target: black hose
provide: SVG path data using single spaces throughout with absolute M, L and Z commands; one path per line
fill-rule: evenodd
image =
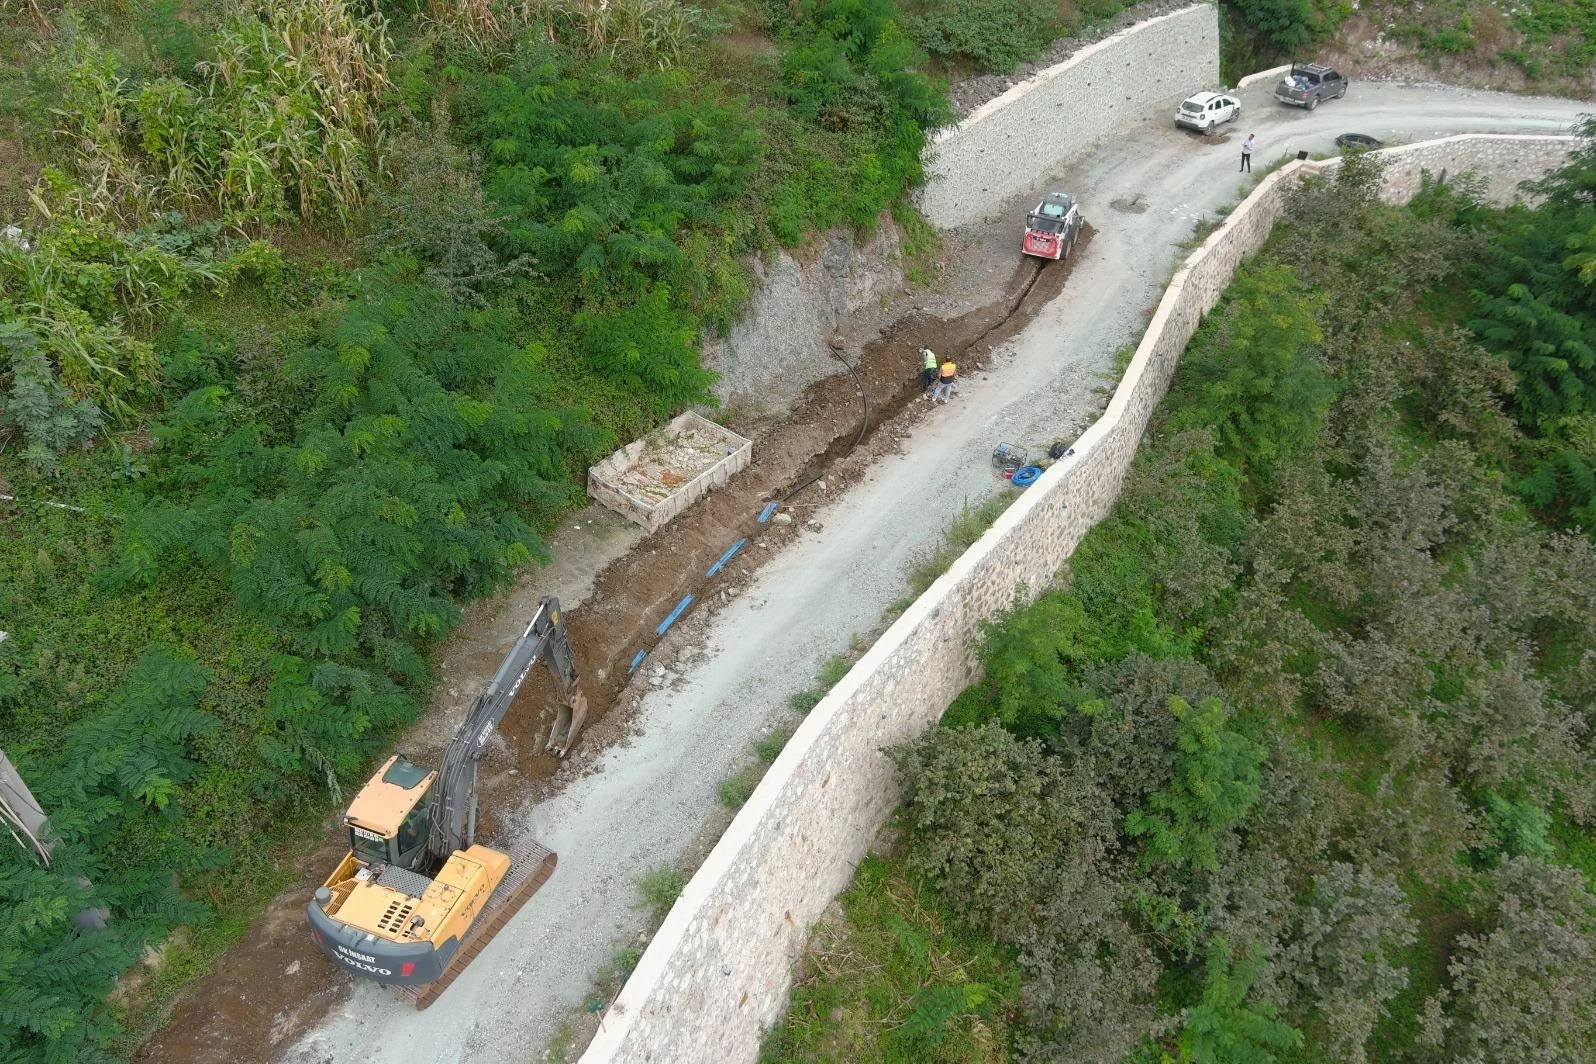
M 867 394 L 855 369 L 843 356 L 840 352 L 833 351 L 833 355 L 842 362 L 852 376 L 861 399 L 863 410 L 861 423 L 858 435 L 845 453 L 838 460 L 844 460 L 853 453 L 866 434 L 869 422 L 869 404 Z M 823 468 L 795 487 L 779 501 L 783 506 L 802 491 L 820 479 L 827 471 Z

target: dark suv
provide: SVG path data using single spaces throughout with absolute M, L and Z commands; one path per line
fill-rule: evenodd
M 1275 86 L 1274 97 L 1280 102 L 1313 110 L 1322 100 L 1337 99 L 1345 95 L 1349 82 L 1341 73 L 1330 67 L 1318 64 L 1293 64 L 1289 73 Z

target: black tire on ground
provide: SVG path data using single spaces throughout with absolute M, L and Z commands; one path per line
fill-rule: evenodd
M 1309 98 L 1305 108 L 1309 111 L 1315 110 L 1318 105 L 1319 99 L 1316 95 Z
M 1346 94 L 1347 90 L 1347 85 L 1344 84 L 1341 90 L 1340 90 L 1335 98 L 1339 99 L 1343 98 Z

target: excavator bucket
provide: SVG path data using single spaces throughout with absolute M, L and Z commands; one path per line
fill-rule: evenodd
M 588 712 L 586 694 L 577 689 L 571 696 L 567 704 L 560 707 L 557 711 L 555 720 L 544 746 L 545 751 L 552 752 L 561 758 L 565 757 L 578 736 L 585 723 Z

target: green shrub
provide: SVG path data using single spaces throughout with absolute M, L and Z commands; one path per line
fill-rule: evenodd
M 172 846 L 168 827 L 183 783 L 196 774 L 195 741 L 218 723 L 197 707 L 211 674 L 184 655 L 155 647 L 143 655 L 122 686 L 94 715 L 57 730 L 48 744 L 7 747 L 42 807 L 49 811 L 55 858 L 47 870 L 34 863 L 28 850 L 12 845 L 0 847 L 0 903 L 6 911 L 0 934 L 6 949 L 0 967 L 1 1050 L 12 1059 L 107 1060 L 102 1050 L 115 1030 L 107 1014 L 92 1004 L 110 990 L 116 971 L 133 959 L 146 936 L 177 921 L 203 919 L 203 910 L 177 892 L 173 872 L 193 870 L 211 857 L 198 848 Z M 104 906 L 111 912 L 106 930 L 79 934 L 72 921 L 80 912 Z
M 1038 57 L 1061 31 L 1059 5 L 1045 0 L 939 0 L 904 20 L 916 43 L 933 55 L 949 58 L 966 58 L 981 70 L 994 73 L 1010 73 L 1019 63 Z
M 1171 784 L 1150 796 L 1146 806 L 1128 814 L 1124 828 L 1131 837 L 1147 839 L 1143 859 L 1146 864 L 1169 864 L 1213 872 L 1219 871 L 1219 852 L 1224 835 L 1241 822 L 1259 794 L 1264 748 L 1229 727 L 1228 713 L 1219 699 L 1210 697 L 1194 706 L 1179 697 L 1170 699 L 1169 709 L 1177 722 L 1175 770 Z
M 770 225 L 780 241 L 793 244 L 805 231 L 839 225 L 870 226 L 886 208 L 924 178 L 920 160 L 928 132 L 952 118 L 944 86 L 919 71 L 925 58 L 899 25 L 900 14 L 893 0 L 804 0 L 788 11 L 778 30 L 783 46 L 778 91 L 796 119 L 820 131 L 808 137 L 820 150 L 810 150 L 785 164 L 791 171 L 771 192 Z
M 1306 45 L 1318 40 L 1335 27 L 1349 11 L 1342 3 L 1323 0 L 1227 0 L 1228 4 L 1240 15 L 1245 25 L 1265 40 L 1281 55 L 1287 55 Z
M 679 897 L 686 884 L 688 876 L 681 870 L 671 865 L 658 865 L 650 868 L 637 879 L 637 886 L 644 906 L 648 908 L 654 920 L 662 920 Z
M 1309 349 L 1322 337 L 1314 315 L 1323 298 L 1308 291 L 1289 268 L 1265 267 L 1240 275 L 1227 291 L 1225 305 L 1207 321 L 1181 365 L 1180 388 L 1190 390 L 1190 399 L 1173 423 L 1178 426 L 1208 426 L 1216 432 L 1221 455 L 1245 466 L 1256 480 L 1267 486 L 1271 469 L 1313 440 L 1335 390 Z
M 277 771 L 335 775 L 356 770 L 383 732 L 415 711 L 399 683 L 420 683 L 427 670 L 418 650 L 457 623 L 456 596 L 476 596 L 502 585 L 520 562 L 542 553 L 542 544 L 522 513 L 551 515 L 571 497 L 563 472 L 565 450 L 587 442 L 580 419 L 528 403 L 537 394 L 535 354 L 477 330 L 436 290 L 401 286 L 384 277 L 348 311 L 331 317 L 314 344 L 289 356 L 282 367 L 289 381 L 316 397 L 297 421 L 292 442 L 271 443 L 220 383 L 195 388 L 154 430 L 166 456 L 161 472 L 128 510 L 120 550 L 119 579 L 149 584 L 193 566 L 225 572 L 241 605 L 283 635 L 267 700 L 267 726 L 255 741 L 258 755 Z
M 0 411 L 0 432 L 15 430 L 22 435 L 24 443 L 23 459 L 37 469 L 53 473 L 60 452 L 70 445 L 90 441 L 103 426 L 103 413 L 90 399 L 73 397 L 58 380 L 35 334 L 22 324 L 0 322 L 0 351 L 5 352 L 10 384 L 4 409 Z
M 1279 1019 L 1273 1003 L 1248 1001 L 1254 984 L 1263 968 L 1264 958 L 1258 953 L 1237 960 L 1224 939 L 1216 939 L 1208 948 L 1201 1001 L 1186 1010 L 1180 1040 L 1181 1060 L 1197 1064 L 1271 1064 L 1280 1059 L 1275 1053 L 1301 1048 L 1304 1040 L 1302 1033 Z

